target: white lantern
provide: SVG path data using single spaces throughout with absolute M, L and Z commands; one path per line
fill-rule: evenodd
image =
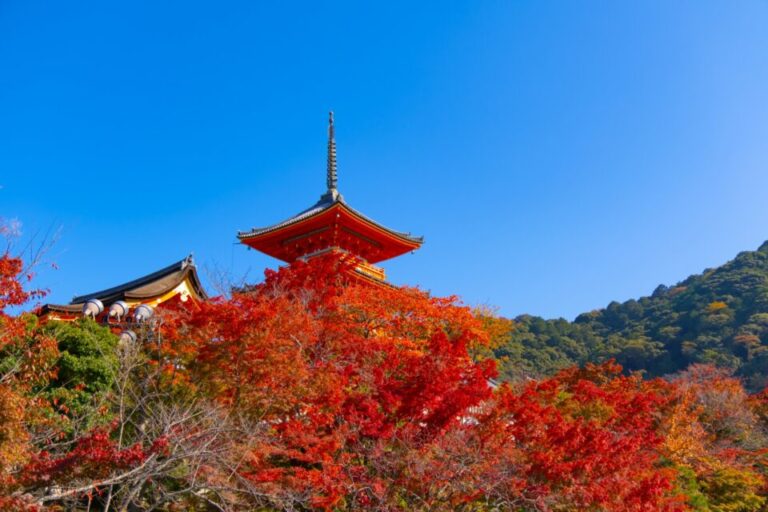
M 149 319 L 153 316 L 154 312 L 152 308 L 147 305 L 143 304 L 139 306 L 134 310 L 134 318 L 136 322 L 140 323 L 145 321 Z
M 129 308 L 126 302 L 122 301 L 117 301 L 111 305 L 109 309 L 109 317 L 116 317 L 119 319 L 123 318 L 128 312 Z
M 83 316 L 90 317 L 94 318 L 104 311 L 104 306 L 102 302 L 98 299 L 93 298 L 86 301 L 83 306 Z
M 119 337 L 119 341 L 124 344 L 135 343 L 137 339 L 137 335 L 132 330 L 127 330 L 120 333 Z

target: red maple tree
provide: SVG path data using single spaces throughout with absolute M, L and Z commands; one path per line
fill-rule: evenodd
M 165 327 L 165 356 L 169 373 L 180 374 L 201 393 L 210 395 L 262 425 L 253 439 L 243 439 L 243 458 L 237 462 L 242 487 L 272 506 L 390 510 L 451 510 L 474 503 L 513 507 L 535 506 L 537 510 L 557 510 L 570 503 L 583 509 L 618 510 L 679 510 L 683 507 L 672 491 L 674 472 L 660 468 L 658 410 L 666 403 L 664 384 L 621 375 L 619 366 L 609 365 L 565 372 L 552 379 L 516 390 L 505 386 L 494 392 L 488 381 L 496 374 L 493 362 L 472 360 L 468 348 L 489 342 L 481 320 L 454 298 L 435 298 L 417 289 L 373 286 L 353 278 L 352 262 L 327 257 L 269 272 L 261 285 L 175 314 Z

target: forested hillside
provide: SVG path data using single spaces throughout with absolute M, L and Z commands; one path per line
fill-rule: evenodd
M 628 370 L 643 370 L 653 377 L 679 371 L 694 363 L 708 363 L 734 370 L 753 389 L 760 389 L 768 383 L 768 241 L 756 251 L 740 253 L 735 259 L 715 269 L 708 269 L 673 286 L 660 285 L 650 296 L 622 303 L 612 302 L 606 308 L 579 315 L 573 323 L 562 319 L 551 320 L 525 315 L 517 318 L 508 341 L 495 350 L 503 378 L 514 379 L 546 375 L 571 365 L 615 359 Z

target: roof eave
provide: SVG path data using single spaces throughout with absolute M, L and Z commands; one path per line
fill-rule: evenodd
M 246 233 L 240 231 L 237 236 L 240 242 L 256 239 L 276 232 L 282 229 L 286 229 L 300 223 L 308 221 L 324 213 L 334 206 L 338 205 L 343 208 L 351 215 L 358 218 L 361 221 L 387 234 L 408 244 L 413 245 L 417 248 L 423 244 L 424 238 L 411 235 L 393 230 L 373 220 L 346 204 L 347 203 L 340 199 L 328 203 L 324 205 L 322 200 L 317 204 L 292 218 L 269 227 L 256 229 Z M 310 215 L 302 217 L 305 213 L 321 206 L 325 206 Z

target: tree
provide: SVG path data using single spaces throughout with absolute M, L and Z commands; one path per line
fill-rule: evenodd
M 25 289 L 25 282 L 31 281 L 32 269 L 25 266 L 22 258 L 12 253 L 11 239 L 14 235 L 12 227 L 0 219 L 0 236 L 7 240 L 6 250 L 0 255 L 0 508 L 20 510 L 31 507 L 27 500 L 8 495 L 17 487 L 16 470 L 27 462 L 33 452 L 32 437 L 27 428 L 28 424 L 40 424 L 44 415 L 44 404 L 29 393 L 52 376 L 50 364 L 58 356 L 55 341 L 45 336 L 33 336 L 31 327 L 36 322 L 28 315 L 15 316 L 9 313 L 9 308 L 18 307 L 44 295 L 43 291 Z
M 675 472 L 664 468 L 657 448 L 662 440 L 657 431 L 659 412 L 666 402 L 667 385 L 659 381 L 644 382 L 639 376 L 623 376 L 619 365 L 607 363 L 599 366 L 588 365 L 583 369 L 565 370 L 552 379 L 527 384 L 517 393 L 506 387 L 497 395 L 485 415 L 479 417 L 477 429 L 490 461 L 483 492 L 496 499 L 493 503 L 512 510 L 684 510 L 684 505 L 673 490 Z
M 138 342 L 118 342 L 112 332 L 90 320 L 40 326 L 28 316 L 5 315 L 5 343 L 0 359 L 5 380 L 0 395 L 0 472 L 0 508 L 21 509 L 159 510 L 514 511 L 527 512 L 586 510 L 613 512 L 684 511 L 756 511 L 765 506 L 765 394 L 749 396 L 737 378 L 711 367 L 696 366 L 672 380 L 644 379 L 641 373 L 629 373 L 613 361 L 563 369 L 550 378 L 496 386 L 492 352 L 506 335 L 550 335 L 553 343 L 565 328 L 575 338 L 583 327 L 523 318 L 513 322 L 462 305 L 455 297 L 439 298 L 415 289 L 373 285 L 354 276 L 354 260 L 330 255 L 267 272 L 264 282 L 200 304 L 175 301 L 158 310 L 153 322 L 140 324 Z M 625 314 L 618 304 L 611 309 L 616 322 L 626 324 L 648 309 L 640 301 Z M 620 339 L 638 340 L 627 353 L 644 353 L 651 340 L 636 333 Z M 610 346 L 590 337 L 593 349 L 608 351 Z
M 433 298 L 418 290 L 361 284 L 353 278 L 351 263 L 329 256 L 268 273 L 265 282 L 228 300 L 219 299 L 191 311 L 180 311 L 166 328 L 167 356 L 179 362 L 167 371 L 177 373 L 180 366 L 200 392 L 237 411 L 240 416 L 263 426 L 257 439 L 243 439 L 249 450 L 239 463 L 240 471 L 228 484 L 254 506 L 329 508 L 335 507 L 364 508 L 413 499 L 403 494 L 408 485 L 396 485 L 398 472 L 389 461 L 419 450 L 461 422 L 461 417 L 492 394 L 486 380 L 494 375 L 493 363 L 472 361 L 467 348 L 488 343 L 480 320 L 453 298 Z
M 739 380 L 726 370 L 704 365 L 694 365 L 673 379 L 671 408 L 665 414 L 662 431 L 666 438 L 661 452 L 684 471 L 680 473 L 688 476 L 694 483 L 697 510 L 709 510 L 717 512 L 736 511 L 759 511 L 767 503 L 765 474 L 766 432 L 760 422 L 760 396 L 750 397 Z

